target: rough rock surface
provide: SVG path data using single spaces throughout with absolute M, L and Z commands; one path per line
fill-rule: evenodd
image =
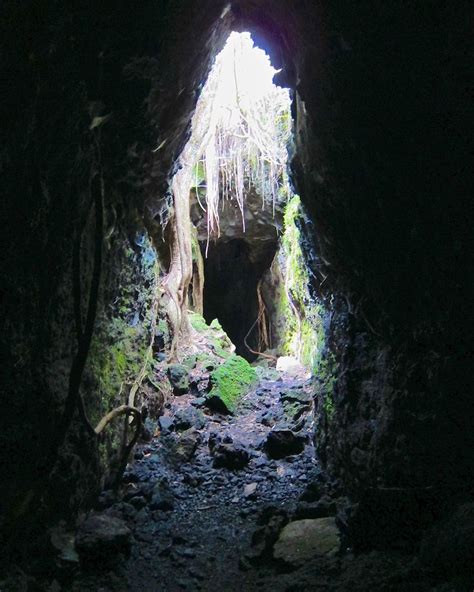
M 339 550 L 340 544 L 339 530 L 337 529 L 335 518 L 330 518 L 309 519 L 299 520 L 291 522 L 283 528 L 278 540 L 275 544 L 273 553 L 275 559 L 280 560 L 291 565 L 301 565 L 310 560 L 316 555 L 333 555 Z
M 82 560 L 88 562 L 95 562 L 119 552 L 129 552 L 131 541 L 131 531 L 125 522 L 119 518 L 104 514 L 94 514 L 83 521 L 79 527 L 76 535 L 75 546 Z
M 189 371 L 184 365 L 176 364 L 170 364 L 168 368 L 168 375 L 174 394 L 179 395 L 186 393 L 189 389 Z
M 421 558 L 423 562 L 440 572 L 455 575 L 460 572 L 471 569 L 474 564 L 474 503 L 461 505 L 453 514 L 431 529 L 426 535 L 421 547 Z
M 265 446 L 265 450 L 271 458 L 277 459 L 301 453 L 303 451 L 305 444 L 305 438 L 296 434 L 290 429 L 275 429 L 268 434 Z

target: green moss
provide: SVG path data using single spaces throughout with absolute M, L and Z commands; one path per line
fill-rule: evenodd
M 136 250 L 123 245 L 114 255 L 120 273 L 114 277 L 114 305 L 104 310 L 98 318 L 88 357 L 84 380 L 85 401 L 88 414 L 93 425 L 99 421 L 101 417 L 115 407 L 127 401 L 129 390 L 150 357 L 149 347 L 151 338 L 150 332 L 154 313 L 153 304 L 159 271 L 156 254 L 146 233 L 141 231 L 135 235 Z M 115 425 L 107 430 L 107 434 L 117 434 L 120 430 Z M 164 332 L 169 329 L 164 321 L 157 326 Z M 94 395 L 88 396 L 88 391 Z
M 197 332 L 201 333 L 205 333 L 208 331 L 209 327 L 206 322 L 204 318 L 199 314 L 195 312 L 189 312 L 189 320 L 191 325 Z
M 324 345 L 324 334 L 322 322 L 322 307 L 311 298 L 309 287 L 309 275 L 306 262 L 303 255 L 300 244 L 301 237 L 297 222 L 301 215 L 301 208 L 300 199 L 296 194 L 289 201 L 285 210 L 284 219 L 284 232 L 282 238 L 282 265 L 285 278 L 285 289 L 281 290 L 277 307 L 279 318 L 285 319 L 285 324 L 282 350 L 284 354 L 296 356 L 308 369 L 313 369 Z
M 193 312 L 189 314 L 190 324 L 197 332 L 205 336 L 207 340 L 213 348 L 215 354 L 220 357 L 226 359 L 232 355 L 231 349 L 232 347 L 232 343 L 225 332 L 217 319 L 214 319 L 209 326 L 203 317 L 197 313 Z
M 322 400 L 322 409 L 323 409 L 328 421 L 331 421 L 335 413 L 334 390 L 336 385 L 337 365 L 334 354 L 329 354 L 321 357 L 315 370 L 315 374 L 317 379 L 317 385 L 316 394 L 319 399 Z
M 257 373 L 243 357 L 233 355 L 211 373 L 211 378 L 213 387 L 208 397 L 216 397 L 220 398 L 226 407 L 231 413 L 235 412 L 237 406 L 240 399 L 257 379 Z

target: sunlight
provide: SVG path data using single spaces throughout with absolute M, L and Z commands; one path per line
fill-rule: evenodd
M 290 140 L 292 127 L 289 91 L 273 84 L 273 77 L 276 72 L 264 51 L 255 47 L 249 33 L 232 33 L 222 51 L 217 57 L 201 93 L 192 122 L 192 135 L 181 157 L 181 177 L 187 177 L 183 183 L 187 185 L 192 177 L 195 187 L 205 189 L 202 201 L 196 190 L 200 206 L 206 212 L 208 237 L 218 237 L 220 233 L 219 222 L 219 210 L 224 201 L 234 201 L 240 210 L 243 228 L 245 232 L 244 210 L 246 197 L 249 191 L 255 190 L 262 199 L 262 209 L 268 206 L 274 209 L 276 202 L 287 199 L 289 195 L 287 167 L 287 147 Z
M 276 87 L 273 83 L 273 76 L 277 71 L 271 65 L 269 58 L 265 52 L 255 46 L 249 33 L 237 33 L 233 32 L 230 36 L 224 48 L 217 58 L 215 67 L 220 69 L 219 84 L 216 90 L 216 107 L 225 110 L 231 110 L 235 118 L 240 103 L 241 107 L 248 107 L 252 102 L 261 100 L 265 97 L 273 93 Z

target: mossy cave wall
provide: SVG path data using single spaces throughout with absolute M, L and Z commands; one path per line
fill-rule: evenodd
M 167 249 L 160 236 L 161 223 L 169 213 L 168 183 L 175 161 L 188 136 L 190 117 L 211 64 L 231 29 L 249 30 L 270 55 L 282 82 L 293 90 L 296 150 L 292 163 L 293 181 L 308 215 L 301 223 L 301 243 L 309 267 L 314 294 L 324 306 L 325 347 L 319 380 L 317 447 L 326 467 L 355 494 L 372 485 L 405 486 L 472 482 L 472 364 L 469 358 L 471 261 L 468 248 L 469 172 L 466 162 L 469 142 L 464 119 L 468 110 L 464 81 L 468 62 L 468 3 L 458 3 L 455 10 L 445 3 L 299 2 L 271 1 L 158 2 L 84 3 L 74 8 L 50 2 L 3 3 L 1 67 L 8 84 L 1 103 L 4 141 L 0 152 L 2 176 L 2 402 L 1 425 L 3 475 L 8 475 L 2 498 L 2 510 L 7 515 L 28 492 L 39 471 L 52 470 L 41 464 L 61 414 L 76 343 L 72 274 L 73 246 L 82 227 L 82 306 L 86 305 L 93 267 L 94 208 L 89 207 L 93 183 L 103 182 L 105 223 L 101 285 L 94 340 L 81 391 L 90 415 L 96 417 L 120 399 L 115 389 L 132 378 L 149 343 L 151 289 L 166 266 Z M 104 470 L 96 447 L 76 419 L 60 452 L 48 497 L 48 508 L 55 511 L 69 499 L 67 511 L 78 509 L 97 488 Z

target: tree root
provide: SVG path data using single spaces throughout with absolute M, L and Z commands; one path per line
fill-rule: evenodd
M 94 429 L 95 434 L 98 435 L 104 430 L 106 426 L 110 423 L 116 418 L 122 415 L 133 415 L 135 419 L 141 423 L 141 413 L 137 408 L 126 405 L 121 405 L 108 413 L 102 418 Z
M 129 455 L 137 442 L 141 431 L 142 423 L 142 416 L 140 412 L 137 408 L 126 405 L 122 405 L 114 409 L 105 415 L 98 423 L 94 430 L 95 433 L 98 437 L 109 424 L 115 419 L 123 415 L 132 416 L 136 426 L 134 434 L 129 443 L 124 446 L 122 456 L 118 470 L 116 474 L 114 486 L 118 488 L 121 476 L 125 469 Z

